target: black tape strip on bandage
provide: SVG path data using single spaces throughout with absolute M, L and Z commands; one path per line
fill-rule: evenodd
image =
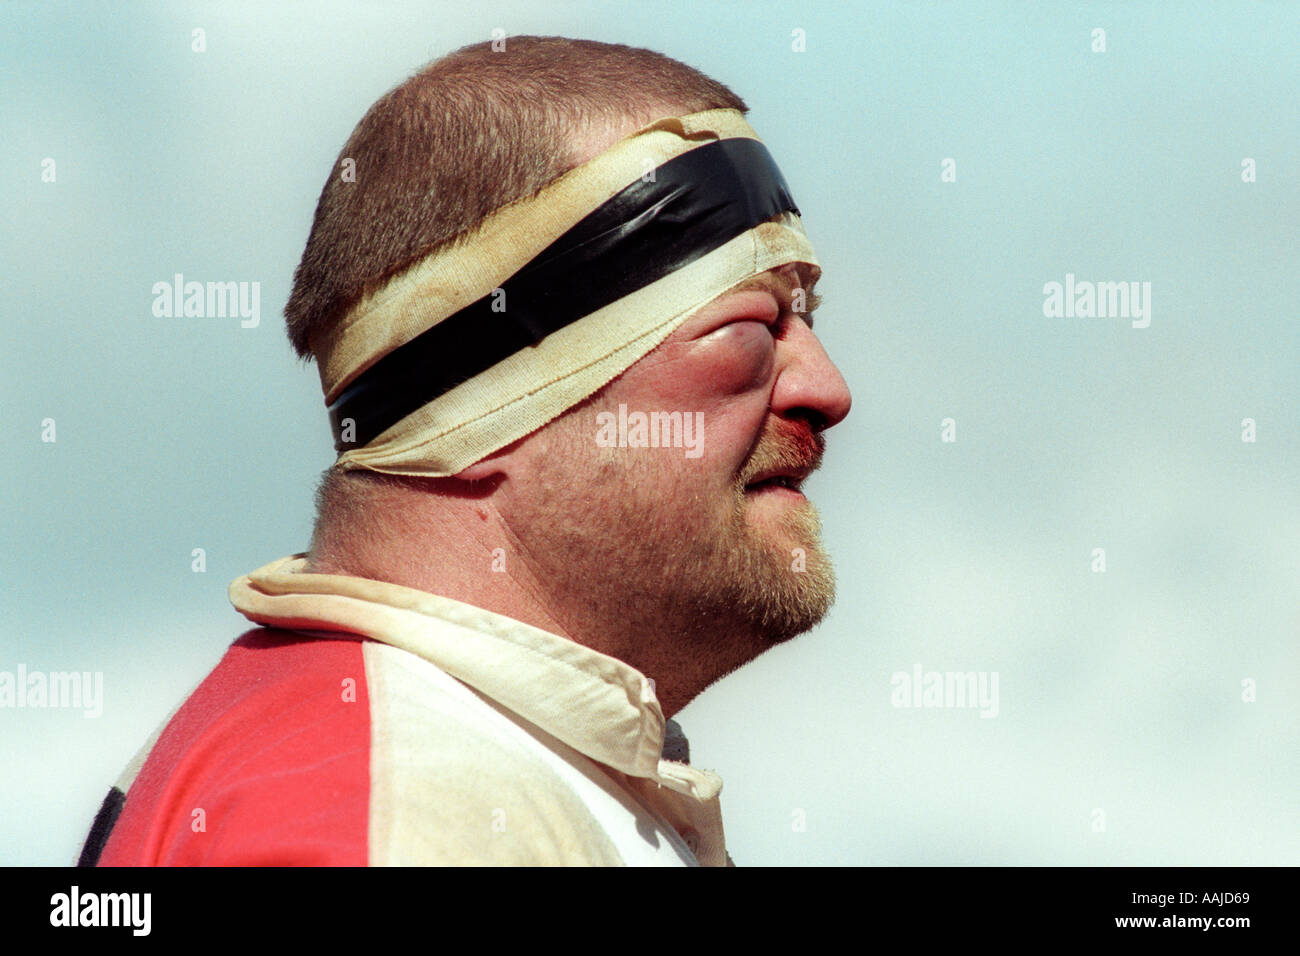
M 477 300 L 380 359 L 348 386 L 328 408 L 337 451 L 362 446 L 419 408 L 546 336 L 695 261 L 739 235 L 785 211 L 799 214 L 783 177 L 766 147 L 757 140 L 733 137 L 690 150 L 654 169 L 652 180 L 638 179 L 577 223 L 502 284 L 504 310 L 492 310 L 496 292 Z M 346 421 L 353 422 L 351 441 L 342 440 Z

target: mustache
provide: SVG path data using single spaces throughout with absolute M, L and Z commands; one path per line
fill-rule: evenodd
M 742 487 L 762 475 L 773 471 L 796 470 L 810 473 L 820 467 L 825 449 L 825 438 L 803 419 L 790 420 L 773 417 L 765 425 L 750 455 L 740 471 L 738 484 Z

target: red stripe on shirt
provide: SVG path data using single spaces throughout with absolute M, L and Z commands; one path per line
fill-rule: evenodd
M 168 724 L 131 787 L 123 809 L 98 863 L 102 866 L 145 865 L 367 865 L 368 855 L 370 720 L 361 638 L 325 639 L 260 627 L 239 639 Z

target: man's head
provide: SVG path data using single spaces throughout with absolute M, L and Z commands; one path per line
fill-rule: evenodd
M 300 358 L 312 356 L 312 340 L 366 292 L 418 259 L 468 234 L 496 209 L 533 194 L 637 128 L 655 118 L 718 108 L 749 109 L 731 90 L 686 65 L 648 50 L 560 37 L 510 37 L 498 51 L 489 42 L 465 47 L 432 63 L 378 100 L 358 123 L 320 195 L 314 221 L 286 309 L 289 337 Z
M 430 480 L 332 472 L 322 486 L 313 558 L 316 568 L 371 576 L 446 594 L 555 630 L 623 660 L 657 680 L 665 711 L 672 714 L 709 682 L 820 620 L 832 600 L 833 575 L 819 543 L 816 512 L 794 487 L 821 461 L 822 431 L 848 414 L 848 389 L 810 330 L 817 267 L 797 262 L 755 275 L 697 310 L 650 352 L 600 390 L 539 429 L 488 455 L 453 477 Z M 327 185 L 288 310 L 291 335 L 300 351 L 367 289 L 508 202 L 530 194 L 657 117 L 718 108 L 745 109 L 733 93 L 683 65 L 646 51 L 557 39 L 517 38 L 501 53 L 471 47 L 435 64 L 376 104 L 343 152 L 357 155 L 359 185 L 369 150 L 380 142 L 388 178 L 436 177 L 457 196 L 445 210 L 424 186 L 385 199 L 381 177 L 368 198 Z M 381 236 L 365 262 L 366 242 L 344 243 L 346 267 L 330 274 L 330 236 L 366 215 L 362 237 Z M 459 171 L 411 171 L 400 164 L 436 167 L 447 149 Z M 466 179 L 492 196 L 465 200 Z M 637 424 L 663 432 L 638 443 Z M 384 219 L 428 220 L 382 229 Z

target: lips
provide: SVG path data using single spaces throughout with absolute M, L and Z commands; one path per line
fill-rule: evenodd
M 801 485 L 820 464 L 824 448 L 824 439 L 804 420 L 785 420 L 775 416 L 767 421 L 761 436 L 740 474 L 744 493 L 768 493 L 802 496 Z
M 770 487 L 775 488 L 785 488 L 797 492 L 801 492 L 801 485 L 812 469 L 784 471 L 762 475 L 745 485 L 745 492 L 755 491 Z

